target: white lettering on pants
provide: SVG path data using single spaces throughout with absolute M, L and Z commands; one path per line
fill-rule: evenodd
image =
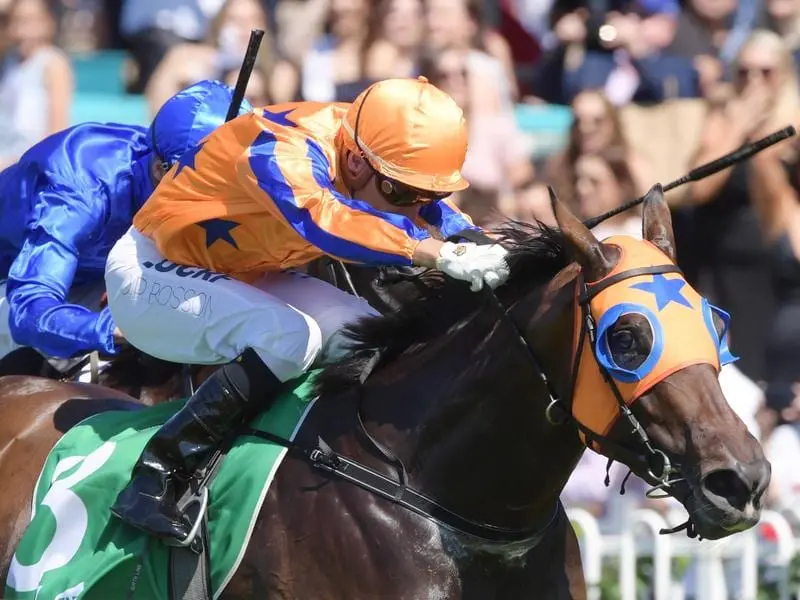
M 162 306 L 198 317 L 211 315 L 211 298 L 208 294 L 180 285 L 170 285 L 155 281 L 150 281 L 142 275 L 131 281 L 126 281 L 119 292 L 124 295 L 142 296 L 148 304 Z
M 247 348 L 253 349 L 278 378 L 285 381 L 296 377 L 316 362 L 331 360 L 347 350 L 333 341 L 344 326 L 362 316 L 376 313 L 366 302 L 319 280 L 291 272 L 266 274 L 251 283 L 209 269 L 177 264 L 161 256 L 153 241 L 132 229 L 116 243 L 110 254 L 106 271 L 109 306 L 116 323 L 130 343 L 148 354 L 164 360 L 202 364 L 216 364 L 233 360 Z

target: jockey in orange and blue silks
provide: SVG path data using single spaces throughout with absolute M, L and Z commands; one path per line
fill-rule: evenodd
M 0 359 L 18 347 L 32 347 L 48 357 L 67 358 L 93 351 L 114 355 L 120 340 L 110 310 L 98 310 L 104 282 L 103 277 L 108 251 L 130 226 L 134 215 L 153 191 L 162 174 L 189 148 L 193 147 L 224 121 L 233 90 L 220 82 L 204 81 L 179 92 L 165 103 L 149 127 L 115 124 L 83 123 L 50 136 L 28 150 L 18 161 L 0 174 Z
M 135 217 L 134 224 L 138 232 L 152 239 L 163 255 L 178 263 L 205 266 L 249 282 L 266 272 L 301 266 L 324 254 L 346 261 L 375 265 L 411 265 L 418 242 L 431 237 L 430 227 L 438 229 L 445 236 L 475 226 L 446 198 L 450 193 L 467 187 L 457 168 L 443 176 L 418 174 L 422 168 L 434 169 L 439 166 L 427 156 L 410 154 L 404 161 L 427 161 L 406 176 L 412 204 L 394 213 L 353 197 L 343 180 L 332 172 L 342 151 L 360 153 L 347 120 L 348 105 L 304 103 L 268 107 L 239 118 L 196 148 Z M 368 164 L 383 168 L 393 180 L 403 181 L 404 172 L 373 155 Z M 436 189 L 434 201 L 416 205 L 414 188 L 422 190 Z M 455 165 L 467 141 L 460 138 L 451 141 L 456 158 L 446 157 Z M 364 114 L 360 134 L 366 138 L 373 120 Z M 229 237 L 236 243 L 215 243 L 214 236 L 224 241 Z M 364 142 L 361 151 L 373 153 Z M 425 131 L 426 137 L 436 134 Z
M 283 387 L 313 365 L 341 355 L 339 331 L 350 321 L 376 312 L 362 300 L 294 270 L 323 255 L 366 265 L 418 265 L 438 268 L 452 277 L 469 282 L 473 291 L 503 283 L 510 274 L 501 245 L 453 244 L 442 239 L 475 225 L 448 200 L 450 194 L 468 187 L 460 172 L 467 150 L 467 128 L 462 111 L 448 95 L 421 78 L 383 80 L 364 91 L 352 105 L 303 102 L 259 108 L 224 125 L 180 159 L 135 217 L 131 228 L 110 253 L 105 275 L 111 312 L 127 340 L 146 353 L 169 361 L 199 364 L 224 364 L 150 441 L 136 466 L 131 484 L 120 494 L 111 512 L 130 524 L 163 539 L 185 541 L 192 527 L 177 511 L 175 483 L 191 475 L 232 428 L 268 406 Z

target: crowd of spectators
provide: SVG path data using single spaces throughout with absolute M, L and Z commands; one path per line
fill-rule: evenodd
M 0 0 L 0 166 L 11 163 L 31 144 L 68 125 L 75 87 L 71 55 L 113 49 L 127 52 L 123 76 L 127 92 L 144 96 L 151 117 L 168 97 L 186 85 L 208 77 L 234 82 L 252 27 L 268 31 L 246 96 L 257 106 L 293 100 L 350 101 L 371 82 L 389 77 L 422 75 L 452 95 L 468 116 L 470 142 L 464 173 L 473 185 L 454 199 L 481 225 L 491 225 L 506 217 L 553 222 L 545 185 L 553 184 L 562 198 L 584 218 L 604 212 L 683 172 L 786 125 L 797 124 L 800 113 L 800 0 L 492 0 L 193 0 Z M 788 141 L 741 165 L 669 193 L 680 263 L 691 283 L 732 314 L 731 347 L 742 360 L 723 369 L 722 380 L 728 399 L 766 447 L 774 469 L 768 504 L 800 518 L 800 473 L 794 462 L 800 451 L 800 148 Z M 603 485 L 603 461 L 588 452 L 563 494 L 566 501 L 608 518 L 616 509 Z M 537 151 L 536 134 L 519 125 L 521 108 L 554 106 L 569 106 L 572 121 L 561 148 L 547 154 Z M 640 235 L 640 215 L 632 210 L 602 224 L 595 233 Z

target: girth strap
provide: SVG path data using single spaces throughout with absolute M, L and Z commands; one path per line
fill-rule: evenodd
M 189 487 L 178 501 L 178 509 L 193 523 L 192 533 L 184 546 L 170 546 L 169 551 L 169 574 L 168 587 L 170 600 L 212 600 L 213 596 L 210 575 L 210 551 L 208 535 L 208 488 L 216 476 L 221 465 L 233 440 L 230 439 L 210 457 L 206 465 L 202 467 L 189 483 Z
M 197 537 L 199 541 L 199 550 L 191 547 L 170 547 L 169 552 L 169 558 L 170 562 L 168 580 L 169 594 L 170 600 L 211 600 L 213 596 L 210 578 L 210 571 L 208 546 L 207 513 L 205 512 L 199 516 L 202 520 Z

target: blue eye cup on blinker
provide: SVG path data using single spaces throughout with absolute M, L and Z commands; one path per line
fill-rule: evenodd
M 739 360 L 739 357 L 733 355 L 729 348 L 728 335 L 730 320 L 730 314 L 720 308 L 709 303 L 707 299 L 702 298 L 702 308 L 704 320 L 707 327 L 718 348 L 721 367 Z M 715 313 L 723 323 L 723 330 L 721 335 L 717 333 L 713 317 Z
M 653 370 L 662 355 L 664 339 L 661 324 L 655 314 L 645 306 L 632 303 L 621 303 L 608 310 L 600 319 L 597 326 L 595 353 L 598 363 L 608 371 L 615 379 L 624 383 L 634 383 L 642 380 Z M 648 356 L 638 368 L 631 370 L 616 364 L 609 346 L 607 334 L 619 318 L 628 314 L 637 314 L 647 319 L 653 334 L 653 343 Z M 701 305 L 705 324 L 717 347 L 721 366 L 735 362 L 740 358 L 733 355 L 729 348 L 728 335 L 730 316 L 727 312 L 711 304 L 703 297 Z M 714 322 L 715 313 L 723 323 L 722 335 L 718 334 Z
M 633 303 L 622 303 L 612 307 L 602 315 L 598 323 L 595 353 L 598 363 L 608 371 L 614 378 L 624 383 L 634 383 L 642 380 L 651 372 L 658 362 L 663 352 L 663 337 L 661 325 L 654 313 L 645 306 Z M 622 367 L 615 362 L 608 343 L 608 332 L 619 318 L 628 314 L 636 314 L 642 316 L 649 322 L 653 335 L 653 344 L 647 357 L 640 366 L 632 370 Z

